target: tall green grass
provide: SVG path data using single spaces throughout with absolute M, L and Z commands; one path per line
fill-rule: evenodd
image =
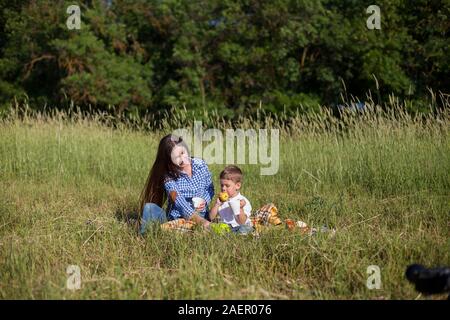
M 429 265 L 449 265 L 450 172 L 449 107 L 433 114 L 411 116 L 394 99 L 388 109 L 371 104 L 364 113 L 345 112 L 337 119 L 326 111 L 312 115 L 295 114 L 272 117 L 262 114 L 254 118 L 242 116 L 233 121 L 222 119 L 213 114 L 204 114 L 201 118 L 206 127 L 272 128 L 280 130 L 280 171 L 274 176 L 261 176 L 259 165 L 242 165 L 245 177 L 242 193 L 250 200 L 254 209 L 268 202 L 276 203 L 282 218 L 300 219 L 314 226 L 328 225 L 338 230 L 334 237 L 324 234 L 305 236 L 276 227 L 259 237 L 223 236 L 198 233 L 192 235 L 165 233 L 154 227 L 145 238 L 138 237 L 130 219 L 136 215 L 138 197 L 154 159 L 159 139 L 174 129 L 192 125 L 193 119 L 186 110 L 171 111 L 162 123 L 151 119 L 127 122 L 101 113 L 86 115 L 79 111 L 39 113 L 21 108 L 12 108 L 0 123 L 0 298 L 63 299 L 117 298 L 122 299 L 294 299 L 408 299 L 421 298 L 403 276 L 406 266 L 414 262 Z M 80 290 L 71 291 L 66 288 L 67 265 L 80 265 L 82 285 Z M 369 290 L 366 286 L 368 265 L 380 266 L 382 286 L 380 290 Z M 211 164 L 211 169 L 218 189 L 218 175 L 223 165 Z

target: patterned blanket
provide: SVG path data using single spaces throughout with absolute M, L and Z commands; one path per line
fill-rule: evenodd
M 271 226 L 283 226 L 292 231 L 297 231 L 301 234 L 310 235 L 320 232 L 330 232 L 332 236 L 336 233 L 336 229 L 329 229 L 325 226 L 318 228 L 309 227 L 304 221 L 295 221 L 291 219 L 287 219 L 281 220 L 277 207 L 272 202 L 263 206 L 255 212 L 255 213 L 250 219 L 255 230 L 252 235 L 259 235 L 262 231 L 266 230 Z M 160 226 L 164 230 L 192 233 L 197 228 L 196 224 L 192 221 L 181 218 L 167 222 Z M 219 234 L 230 232 L 230 228 L 223 228 L 226 227 L 223 223 L 213 223 L 211 225 L 211 230 Z

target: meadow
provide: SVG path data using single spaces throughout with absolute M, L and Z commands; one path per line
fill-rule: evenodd
M 102 114 L 89 115 L 81 112 L 50 112 L 45 114 L 12 108 L 0 121 L 0 299 L 427 299 L 415 291 L 403 274 L 408 264 L 419 263 L 429 266 L 449 265 L 450 189 L 450 107 L 434 114 L 413 116 L 403 111 L 403 104 L 384 110 L 372 104 L 362 113 L 346 112 L 339 119 L 324 111 L 314 115 L 297 114 L 273 118 L 262 115 L 252 119 L 243 117 L 233 124 L 211 114 L 202 115 L 205 127 L 275 128 L 280 130 L 280 166 L 277 175 L 261 176 L 259 165 L 241 165 L 245 175 L 242 193 L 250 200 L 254 209 L 272 201 L 279 209 L 280 217 L 301 220 L 313 226 L 327 225 L 337 230 L 334 237 L 321 233 L 310 236 L 292 232 L 283 227 L 274 227 L 257 237 L 223 236 L 210 233 L 179 234 L 163 232 L 157 228 L 151 229 L 145 237 L 138 236 L 135 227 L 139 196 L 154 159 L 159 139 L 173 129 L 192 123 L 185 111 L 169 113 L 163 122 L 156 123 L 149 118 L 138 123 L 115 121 Z M 81 271 L 81 289 L 67 290 L 68 265 L 78 265 Z M 369 265 L 378 265 L 381 272 L 381 288 L 370 290 L 366 285 Z M 212 164 L 210 168 L 218 191 L 218 175 L 224 165 Z

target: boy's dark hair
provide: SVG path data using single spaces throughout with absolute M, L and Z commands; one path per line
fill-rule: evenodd
M 243 174 L 240 168 L 234 165 L 228 165 L 230 166 L 226 166 L 222 172 L 220 174 L 220 179 L 224 179 L 231 180 L 235 183 L 242 182 Z

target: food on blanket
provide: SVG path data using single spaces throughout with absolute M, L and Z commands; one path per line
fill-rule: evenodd
M 219 198 L 221 202 L 226 202 L 229 198 L 229 196 L 227 192 L 222 192 L 219 194 Z
M 297 227 L 302 228 L 308 227 L 307 226 L 307 224 L 305 222 L 301 221 L 297 221 L 296 223 Z
M 225 223 L 211 223 L 210 226 L 211 230 L 215 233 L 219 235 L 222 235 L 232 231 L 229 225 Z
M 312 230 L 305 222 L 301 221 L 297 221 L 296 224 L 296 226 L 299 230 L 301 234 L 311 234 Z
M 290 219 L 286 219 L 285 222 L 287 229 L 291 230 L 291 231 L 295 228 L 296 224 L 295 224 L 294 220 Z
M 193 221 L 187 220 L 181 218 L 179 219 L 178 219 L 167 222 L 164 223 L 160 226 L 162 230 L 166 230 L 184 232 L 192 232 L 194 228 L 195 224 Z
M 255 215 L 250 218 L 250 219 L 255 230 L 254 234 L 257 236 L 263 231 L 270 228 L 270 225 L 279 225 L 283 223 L 278 216 L 278 210 L 272 202 L 263 206 L 255 212 Z M 319 228 L 315 228 L 308 226 L 305 222 L 301 221 L 295 221 L 292 219 L 285 219 L 284 222 L 288 230 L 298 232 L 302 235 L 313 235 L 319 232 L 325 233 L 329 233 L 332 238 L 336 233 L 336 229 L 331 229 L 326 226 Z

